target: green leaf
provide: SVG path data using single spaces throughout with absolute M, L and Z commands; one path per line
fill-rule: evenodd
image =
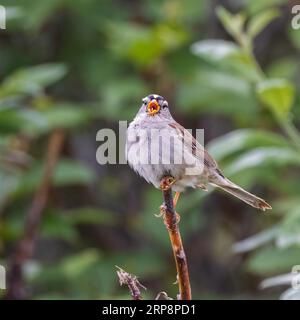
M 217 62 L 226 58 L 234 56 L 235 56 L 242 53 L 238 46 L 234 43 L 229 41 L 221 40 L 203 40 L 197 42 L 192 45 L 191 49 L 192 53 L 205 59 L 212 62 Z
M 104 89 L 102 95 L 102 101 L 101 108 L 98 108 L 97 112 L 98 112 L 100 116 L 106 119 L 111 119 L 116 120 L 133 118 L 137 111 L 138 106 L 142 98 L 148 90 L 144 83 L 139 79 L 135 77 L 120 77 L 104 86 Z
M 25 133 L 29 135 L 44 132 L 47 127 L 47 122 L 44 116 L 39 112 L 35 110 L 29 109 L 7 109 L 3 111 L 0 111 L 0 133 Z
M 46 119 L 42 113 L 36 110 L 30 109 L 23 109 L 18 111 L 18 113 L 22 118 L 22 120 L 20 130 L 21 132 L 32 136 L 41 134 L 47 131 L 48 124 Z
M 299 247 L 294 247 L 285 249 L 270 248 L 266 248 L 259 251 L 251 257 L 247 264 L 248 271 L 254 272 L 261 275 L 276 274 L 274 273 L 285 272 L 290 271 L 294 265 L 299 265 L 300 261 L 300 252 Z
M 59 213 L 60 212 L 56 212 L 52 214 L 48 214 L 44 215 L 42 222 L 41 228 L 41 232 L 42 236 L 46 237 L 57 238 L 62 239 L 68 241 L 73 241 L 78 239 L 78 234 L 76 229 L 70 223 L 66 216 Z
M 22 6 L 21 9 L 24 14 L 22 21 L 22 28 L 26 30 L 36 31 L 43 26 L 43 24 L 47 22 L 47 19 L 55 15 L 55 11 L 62 5 L 62 2 L 58 0 L 47 0 L 41 1 L 32 0 L 28 1 L 21 1 Z M 29 34 L 32 35 L 32 32 Z
M 257 86 L 256 91 L 261 102 L 267 106 L 280 117 L 285 117 L 291 109 L 294 100 L 295 94 L 295 89 L 292 83 L 284 79 L 273 79 L 260 82 Z
M 88 106 L 79 106 L 68 103 L 58 103 L 47 107 L 47 109 L 38 110 L 26 108 L 22 109 L 8 109 L 1 111 L 0 109 L 0 132 L 6 133 L 13 132 L 21 132 L 32 136 L 36 136 L 47 133 L 54 129 L 59 127 L 61 128 L 70 129 L 85 125 L 92 118 L 93 110 Z
M 115 217 L 113 212 L 103 210 L 103 209 L 92 208 L 86 207 L 82 207 L 84 208 L 80 208 L 66 211 L 65 214 L 69 221 L 73 224 L 96 224 L 113 225 L 115 222 Z
M 221 40 L 204 40 L 194 43 L 191 47 L 191 51 L 196 55 L 206 61 L 213 64 L 222 69 L 226 71 L 230 71 L 231 75 L 235 73 L 240 76 L 248 79 L 253 82 L 259 82 L 260 76 L 257 71 L 250 56 L 234 43 L 229 41 Z
M 47 122 L 47 130 L 50 131 L 50 130 L 58 127 L 70 129 L 75 127 L 82 126 L 91 120 L 92 112 L 91 108 L 88 106 L 80 106 L 74 105 L 70 103 L 58 103 L 48 108 L 42 112 L 41 112 Z
M 252 150 L 243 154 L 234 161 L 231 165 L 227 167 L 226 173 L 231 174 L 237 174 L 237 173 L 250 168 L 255 168 L 261 166 L 285 166 L 294 164 L 299 165 L 300 163 L 300 155 L 291 148 L 277 147 L 261 147 Z
M 295 275 L 296 274 L 290 273 L 283 274 L 277 275 L 276 276 L 265 279 L 261 282 L 260 287 L 261 289 L 265 289 L 270 287 L 282 285 L 290 285 L 292 280 Z
M 183 2 L 182 1 L 162 2 L 162 3 L 158 0 L 153 1 L 143 1 L 143 11 L 147 19 L 154 21 L 166 21 L 171 23 L 175 22 L 179 24 L 189 25 L 193 25 L 193 23 L 198 23 L 204 19 L 205 19 L 206 9 L 207 4 L 203 1 L 195 0 L 187 0 Z M 197 10 L 194 9 L 197 8 Z
M 208 151 L 217 159 L 220 160 L 225 158 L 237 152 L 261 146 L 279 146 L 288 147 L 288 142 L 281 135 L 266 131 L 250 129 L 239 129 L 241 130 L 236 130 L 212 140 L 207 146 Z
M 300 300 L 300 290 L 299 288 L 295 288 L 291 287 L 290 288 L 284 291 L 280 296 L 280 300 Z M 291 279 L 295 279 L 295 273 L 294 275 L 293 273 L 294 277 Z M 299 279 L 298 277 L 297 279 Z M 298 281 L 297 283 L 299 283 Z
M 300 37 L 299 30 L 291 28 L 289 28 L 288 33 L 289 39 L 296 48 L 296 49 L 300 50 Z
M 246 252 L 251 251 L 275 239 L 278 233 L 278 227 L 276 226 L 262 231 L 250 237 L 235 243 L 232 247 L 233 252 L 236 253 L 242 253 Z
M 274 61 L 270 63 L 266 71 L 267 77 L 270 78 L 277 78 L 292 79 L 296 76 L 298 67 L 294 67 L 299 65 L 299 59 L 296 58 L 298 57 L 292 56 L 287 56 Z
M 139 65 L 146 65 L 152 63 L 155 59 L 161 55 L 163 49 L 161 43 L 157 43 L 156 45 L 152 45 L 153 41 L 153 35 L 150 28 L 144 26 L 140 26 L 136 24 L 122 23 L 109 23 L 107 29 L 107 36 L 109 41 L 110 49 L 117 57 L 125 58 L 134 62 Z
M 93 171 L 88 167 L 78 162 L 72 160 L 66 159 L 61 159 L 55 168 L 53 179 L 53 185 L 61 187 L 62 186 L 85 184 L 91 183 L 95 179 L 95 175 Z M 17 195 L 21 194 L 26 194 L 34 191 L 38 187 L 41 182 L 44 170 L 44 166 L 43 163 L 37 163 L 27 172 L 24 175 L 20 180 L 15 192 Z
M 63 64 L 57 64 L 54 63 L 50 64 L 46 64 L 20 69 L 5 79 L 0 89 L 0 98 L 16 94 L 36 94 L 40 93 L 43 88 L 59 80 L 66 74 L 67 70 L 66 66 Z
M 11 109 L 7 109 L 3 111 L 0 111 L 0 132 L 1 134 L 17 132 L 21 129 L 23 124 L 22 119 L 23 121 L 22 117 L 18 111 Z
M 23 16 L 24 15 L 24 11 L 21 7 L 13 6 L 15 7 L 10 6 L 12 7 L 6 7 L 6 19 L 9 20 L 19 18 Z
M 102 209 L 90 208 L 86 207 L 82 207 L 77 209 L 67 210 L 66 211 L 57 209 L 48 211 L 43 219 L 42 223 L 41 232 L 43 236 L 59 238 L 64 240 L 71 241 L 78 240 L 78 235 L 76 227 L 78 225 L 92 224 L 95 225 L 115 225 L 115 217 L 113 212 L 106 211 Z
M 243 32 L 243 28 L 245 23 L 246 17 L 245 15 L 240 13 L 235 15 L 232 14 L 227 10 L 223 7 L 219 6 L 221 7 L 217 7 L 216 11 L 217 15 L 224 27 L 227 31 L 230 34 L 234 37 L 240 36 Z
M 22 97 L 17 95 L 13 96 L 11 96 L 0 99 L 0 112 L 12 109 L 19 108 L 21 100 Z
M 276 9 L 274 8 L 270 8 L 259 13 L 252 17 L 248 24 L 247 32 L 249 36 L 253 38 L 257 36 L 274 18 L 279 16 L 280 12 Z
M 177 104 L 185 111 L 189 111 L 194 114 L 201 112 L 206 112 L 222 114 L 226 114 L 235 117 L 250 117 L 255 115 L 256 111 L 256 103 L 252 93 L 252 88 L 248 81 L 240 77 L 227 73 L 210 69 L 199 69 L 201 68 L 195 70 L 195 74 L 193 78 L 183 82 L 177 93 Z M 242 104 L 244 108 L 240 108 Z
M 285 5 L 286 4 L 286 0 L 263 0 L 265 1 L 257 0 L 245 0 L 246 8 L 246 9 L 250 14 L 254 14 L 259 13 L 259 12 L 268 8 L 281 5 Z
M 111 51 L 118 57 L 125 58 L 139 66 L 146 66 L 151 64 L 166 53 L 179 47 L 187 41 L 187 34 L 184 28 L 174 25 L 170 25 L 163 23 L 151 27 L 144 25 L 132 23 L 118 23 L 109 23 L 107 27 L 107 34 Z
M 78 184 L 86 184 L 90 183 L 95 180 L 95 174 L 91 168 L 85 165 L 75 161 L 71 160 L 64 159 L 59 161 L 58 165 L 56 166 L 55 173 L 53 178 L 53 182 L 55 186 L 75 185 Z
M 17 173 L 11 174 L 11 173 L 1 169 L 1 166 L 0 168 L 0 182 L 1 180 L 0 187 L 0 206 L 4 204 L 6 200 L 16 188 L 18 185 L 19 180 L 19 176 Z M 0 159 L 1 161 L 1 157 Z
M 88 249 L 84 251 L 65 258 L 61 265 L 62 270 L 66 277 L 70 279 L 75 279 L 80 276 L 80 275 L 85 273 L 88 272 L 89 268 L 96 264 L 95 263 L 99 262 L 100 258 L 99 251 L 95 249 Z
M 294 209 L 284 216 L 284 218 L 280 226 L 279 232 L 276 243 L 280 248 L 284 248 L 295 244 L 300 245 L 300 202 L 298 201 L 297 205 Z
M 135 255 L 129 255 L 125 253 L 121 254 L 120 252 L 117 258 L 116 265 L 124 265 L 128 270 L 132 270 L 132 273 L 138 275 L 142 277 L 149 277 L 160 274 L 161 272 L 165 272 L 166 266 L 165 262 L 163 261 L 162 256 L 158 250 L 153 250 L 153 248 L 143 248 L 143 250 L 135 251 Z M 166 238 L 168 241 L 167 237 Z

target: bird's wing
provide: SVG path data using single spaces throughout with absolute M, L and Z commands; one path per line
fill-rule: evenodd
M 204 154 L 204 165 L 208 168 L 213 169 L 215 169 L 217 173 L 224 177 L 220 170 L 219 170 L 218 166 L 216 162 L 213 158 L 198 141 L 194 138 L 192 134 L 182 126 L 176 122 L 172 122 L 167 125 L 176 130 L 178 135 L 182 140 L 183 144 L 187 146 L 187 148 L 192 148 L 193 155 L 199 159 L 201 161 L 203 160 L 202 158 L 202 154 Z

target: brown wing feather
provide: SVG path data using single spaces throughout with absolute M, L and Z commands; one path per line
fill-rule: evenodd
M 256 208 L 263 210 L 271 209 L 271 206 L 267 202 L 260 198 L 248 192 L 224 177 L 224 176 L 219 169 L 217 163 L 197 140 L 192 136 L 190 132 L 176 122 L 169 124 L 169 126 L 175 129 L 182 140 L 189 148 L 191 140 L 193 153 L 196 157 L 200 152 L 204 152 L 204 164 L 214 172 L 218 174 L 225 179 L 216 180 L 208 181 L 213 185 L 214 185 L 226 191 L 240 199 L 250 205 Z
M 176 130 L 177 130 L 178 134 L 186 145 L 190 143 L 188 142 L 191 141 L 193 154 L 197 157 L 198 154 L 199 156 L 199 153 L 204 152 L 204 165 L 208 167 L 214 169 L 223 177 L 224 177 L 220 170 L 219 171 L 218 166 L 216 162 L 212 157 L 198 141 L 193 137 L 191 133 L 182 126 L 176 122 L 173 122 L 168 125 Z M 190 147 L 190 145 L 187 146 Z

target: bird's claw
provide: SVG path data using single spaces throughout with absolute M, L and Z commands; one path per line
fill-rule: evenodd
M 176 181 L 174 177 L 170 176 L 168 176 L 164 177 L 161 181 L 160 185 L 160 189 L 163 191 L 168 191 Z
M 181 219 L 180 215 L 176 212 L 175 211 L 176 215 L 176 224 L 178 224 L 179 223 Z
M 159 209 L 160 210 L 159 214 L 154 214 L 154 216 L 160 218 L 160 217 L 164 217 L 164 216 L 166 213 L 166 209 L 165 205 L 161 205 Z
M 165 205 L 161 205 L 160 208 L 160 213 L 158 214 L 154 214 L 155 217 L 161 218 L 162 216 L 164 219 L 167 212 L 167 209 Z M 175 211 L 176 217 L 176 224 L 178 224 L 179 223 L 181 218 L 179 214 L 176 212 Z
M 209 191 L 208 190 L 205 184 L 198 184 L 196 187 L 201 189 L 205 191 Z

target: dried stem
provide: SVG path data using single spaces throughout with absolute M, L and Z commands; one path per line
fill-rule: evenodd
M 163 191 L 164 205 L 162 209 L 164 211 L 163 214 L 164 222 L 167 228 L 170 238 L 175 260 L 177 272 L 177 277 L 179 288 L 179 300 L 191 300 L 191 290 L 189 276 L 187 261 L 182 242 L 177 219 L 177 215 L 174 208 L 173 201 L 172 191 L 170 188 L 169 190 Z
M 165 292 L 159 292 L 155 298 L 155 300 L 173 300 L 173 298 L 169 297 L 167 293 Z
M 26 295 L 24 287 L 23 271 L 22 269 L 25 262 L 31 259 L 34 251 L 36 239 L 43 211 L 47 202 L 53 174 L 55 166 L 58 160 L 62 147 L 64 139 L 64 132 L 60 129 L 56 129 L 49 137 L 43 177 L 41 183 L 36 192 L 31 205 L 28 211 L 24 229 L 24 233 L 12 257 L 10 271 L 8 275 L 8 290 L 6 295 L 6 299 L 25 299 Z
M 137 277 L 128 273 L 119 267 L 117 265 L 118 271 L 117 269 L 117 273 L 121 287 L 124 284 L 128 286 L 130 292 L 133 299 L 134 300 L 141 300 L 143 299 L 141 294 L 140 289 L 141 288 L 146 290 L 146 288 L 138 281 Z

